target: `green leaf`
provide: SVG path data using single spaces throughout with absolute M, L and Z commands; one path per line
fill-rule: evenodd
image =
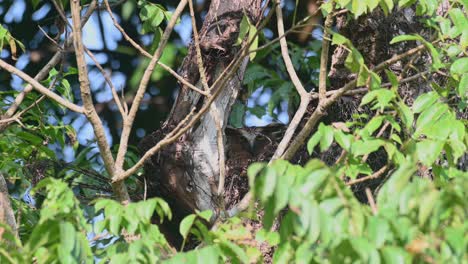
M 120 230 L 121 230 L 120 226 L 122 218 L 120 214 L 116 214 L 118 215 L 109 215 L 105 217 L 108 219 L 109 225 L 109 230 L 112 234 L 116 235 L 120 235 Z
M 266 241 L 271 246 L 275 246 L 279 244 L 280 242 L 280 237 L 277 231 L 267 231 L 264 229 L 260 229 L 256 234 L 256 235 L 255 239 L 260 242 L 262 242 Z
M 348 39 L 344 36 L 338 33 L 334 32 L 333 31 L 332 44 L 335 45 L 349 45 L 351 43 L 349 39 Z
M 249 84 L 256 81 L 265 79 L 267 77 L 271 77 L 271 76 L 268 70 L 261 66 L 256 64 L 252 64 L 254 65 L 248 67 L 245 73 L 243 81 L 243 84 Z
M 261 192 L 258 194 L 261 201 L 265 202 L 267 201 L 269 197 L 271 197 L 274 192 L 276 184 L 277 178 L 277 171 L 270 167 L 266 167 L 266 168 L 263 173 L 264 180 Z
M 364 139 L 371 137 L 374 132 L 380 127 L 382 123 L 385 118 L 385 116 L 377 116 L 373 118 L 372 118 L 360 132 L 361 137 Z
M 379 4 L 380 0 L 368 0 L 364 1 L 366 2 L 369 12 L 372 12 Z
M 241 21 L 239 28 L 239 34 L 237 40 L 236 45 L 240 45 L 248 32 L 250 28 L 249 24 L 250 24 L 248 17 L 244 14 L 244 15 Z
M 382 249 L 382 257 L 384 261 L 384 263 L 411 263 L 411 257 L 408 252 L 406 252 L 403 248 L 392 246 L 387 246 Z
M 367 9 L 367 6 L 365 1 L 361 0 L 352 0 L 352 4 L 351 9 L 352 13 L 354 13 L 354 17 L 357 18 L 361 15 L 365 13 Z
M 414 116 L 413 113 L 409 107 L 403 102 L 398 102 L 397 104 L 398 108 L 397 109 L 400 117 L 403 123 L 407 129 L 411 131 L 413 124 L 414 120 Z
M 315 147 L 320 141 L 322 137 L 324 131 L 319 128 L 311 138 L 308 142 L 307 145 L 307 149 L 309 154 L 312 154 Z M 322 123 L 319 125 L 323 125 Z
M 38 5 L 42 0 L 31 0 L 32 4 L 34 9 L 36 9 Z
M 348 134 L 343 133 L 341 130 L 335 130 L 334 137 L 336 142 L 345 150 L 349 152 L 351 147 L 351 144 L 353 140 L 353 136 Z
M 399 0 L 398 3 L 399 7 L 406 7 L 414 3 L 417 0 Z
M 385 141 L 376 139 L 369 139 L 369 140 L 362 141 L 364 140 L 355 141 L 353 145 L 352 146 L 352 152 L 355 156 L 359 156 L 369 154 L 376 151 L 382 146 L 385 144 Z
M 67 79 L 62 79 L 61 84 L 62 85 L 57 87 L 58 91 L 62 94 L 64 98 L 71 102 L 73 102 L 74 98 L 72 88 L 71 90 L 71 86 Z
M 459 84 L 457 91 L 458 95 L 462 98 L 466 99 L 468 96 L 468 73 L 464 73 L 461 78 Z
M 351 2 L 351 0 L 336 0 L 336 3 L 339 4 L 340 7 L 345 8 L 347 4 Z
M 322 132 L 322 136 L 320 142 L 320 148 L 322 152 L 323 152 L 328 149 L 331 145 L 333 141 L 334 131 L 333 133 L 333 128 L 330 126 L 326 126 L 321 123 L 319 127 L 319 131 L 321 128 Z
M 385 243 L 386 239 L 391 236 L 391 232 L 390 227 L 386 220 L 380 218 L 374 217 L 373 217 L 369 219 L 369 220 L 367 228 L 369 238 L 374 245 L 378 248 L 382 247 Z
M 314 243 L 316 242 L 319 237 L 320 233 L 320 209 L 317 203 L 317 202 L 314 201 L 307 206 L 310 211 L 309 222 L 309 228 L 307 233 L 308 241 Z
M 60 245 L 58 248 L 58 255 L 62 261 L 67 262 L 72 262 L 72 252 L 75 247 L 76 232 L 74 226 L 69 222 L 65 222 L 63 221 L 59 223 L 60 229 Z
M 444 142 L 442 141 L 428 140 L 424 140 L 422 141 L 417 143 L 416 146 L 416 151 L 418 159 L 425 165 L 429 167 L 430 166 L 435 162 L 437 158 L 441 153 L 442 150 L 444 146 Z
M 452 21 L 454 25 L 454 32 L 449 36 L 453 38 L 454 38 L 459 36 L 462 32 L 468 28 L 468 20 L 465 15 L 463 11 L 459 8 L 451 8 L 448 13 L 448 14 Z
M 241 103 L 237 102 L 233 105 L 231 113 L 229 117 L 229 121 L 230 125 L 236 128 L 242 128 L 243 126 L 245 111 L 245 105 Z
M 293 257 L 293 249 L 290 243 L 288 242 L 284 243 L 281 243 L 273 255 L 273 262 L 271 263 L 290 263 L 290 261 Z
M 448 112 L 448 105 L 447 105 L 443 103 L 436 103 L 431 107 L 423 111 L 418 118 L 416 122 L 416 130 L 414 136 L 414 137 L 418 137 L 422 131 L 426 130 L 429 127 L 437 121 L 445 114 Z
M 252 42 L 249 48 L 249 52 L 258 48 L 258 43 L 259 39 L 257 33 L 257 28 L 254 26 L 256 25 L 250 25 L 249 34 L 249 43 Z M 249 54 L 250 60 L 252 62 L 256 55 L 256 52 L 252 52 Z
M 208 264 L 211 263 L 219 263 L 221 253 L 218 245 L 211 245 L 195 250 L 189 251 L 185 253 L 178 253 L 171 258 L 162 262 L 162 263 L 166 264 L 170 264 L 191 263 L 189 264 L 204 263 Z
M 265 168 L 266 164 L 267 163 L 261 163 L 257 162 L 250 165 L 247 170 L 247 174 L 249 178 L 249 186 L 251 186 L 252 187 L 255 180 L 255 179 L 259 173 L 260 172 Z
M 351 159 L 351 160 L 346 168 L 345 172 L 346 176 L 351 178 L 352 179 L 356 179 L 358 175 L 362 174 L 367 175 L 373 174 L 372 173 L 373 171 L 372 170 L 368 164 L 361 161 L 355 160 L 356 159 Z
M 209 222 L 211 219 L 213 215 L 213 212 L 210 210 L 205 210 L 201 212 L 198 212 L 197 214 L 198 216 L 203 219 Z
M 462 57 L 464 58 L 460 58 L 453 62 L 450 69 L 451 74 L 453 75 L 456 80 L 459 80 L 459 76 L 468 73 L 468 58 L 466 57 Z
M 439 96 L 434 92 L 429 92 L 419 96 L 414 102 L 412 108 L 414 113 L 420 113 L 426 109 L 431 106 L 438 100 Z
M 439 193 L 436 189 L 430 192 L 430 193 L 425 195 L 424 202 L 423 201 L 420 205 L 419 211 L 418 218 L 419 226 L 423 227 L 427 220 L 434 208 L 439 199 Z
M 386 74 L 392 86 L 392 89 L 397 89 L 399 85 L 398 77 L 391 71 L 386 69 L 385 70 Z
M 186 239 L 188 235 L 190 230 L 192 227 L 195 220 L 197 216 L 194 214 L 192 214 L 187 216 L 181 221 L 179 231 L 183 238 Z
M 21 131 L 16 134 L 18 137 L 31 143 L 34 145 L 38 145 L 42 144 L 43 140 L 43 139 L 36 135 L 25 131 Z
M 384 11 L 385 15 L 387 15 L 393 10 L 394 6 L 394 1 L 392 0 L 384 0 L 380 2 L 380 5 Z
M 390 44 L 393 44 L 404 41 L 411 41 L 416 40 L 421 41 L 422 37 L 415 35 L 401 35 L 394 37 L 390 42 Z
M 249 259 L 247 255 L 242 248 L 235 244 L 227 240 L 222 240 L 220 244 L 221 249 L 226 252 L 227 250 L 227 254 L 235 258 L 234 259 L 234 260 L 238 260 L 240 264 L 241 263 L 249 263 Z

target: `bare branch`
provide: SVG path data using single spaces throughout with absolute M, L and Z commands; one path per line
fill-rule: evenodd
M 279 38 L 282 56 L 288 73 L 297 91 L 301 97 L 308 97 L 308 94 L 297 75 L 292 62 L 290 58 L 287 43 L 286 37 L 282 38 Z M 280 0 L 277 0 L 276 5 L 277 21 L 278 35 L 281 36 L 285 35 L 284 28 L 283 17 L 280 2 Z
M 333 11 L 335 3 L 332 1 L 332 10 L 326 17 L 324 24 L 322 40 L 322 46 L 320 63 L 319 82 L 319 100 L 325 100 L 326 94 L 326 87 L 327 71 L 329 55 L 330 39 L 330 35 L 329 31 L 332 25 L 333 19 Z
M 366 187 L 365 190 L 366 195 L 368 199 L 369 204 L 374 215 L 376 215 L 378 212 L 377 206 L 373 197 L 372 193 L 368 187 Z
M 337 90 L 329 97 L 328 96 L 326 100 L 320 101 L 317 107 L 301 131 L 291 143 L 289 147 L 281 158 L 287 159 L 291 159 L 297 151 L 307 139 L 315 126 L 320 119 L 325 113 L 325 110 L 331 105 L 346 92 L 352 89 L 356 86 L 357 81 L 353 80 Z M 424 44 L 400 54 L 395 56 L 379 64 L 372 70 L 377 73 L 382 70 L 396 62 L 404 58 L 412 55 L 416 53 L 425 48 Z
M 203 60 L 202 58 L 200 46 L 200 41 L 198 31 L 196 25 L 195 16 L 193 6 L 193 1 L 189 0 L 189 5 L 191 20 L 194 37 L 195 46 L 197 63 L 198 64 L 198 68 L 200 75 L 200 79 L 205 91 L 209 91 L 210 89 L 207 80 L 204 68 Z
M 35 89 L 42 94 L 48 97 L 54 101 L 75 112 L 80 113 L 84 113 L 83 107 L 77 105 L 67 100 L 53 92 L 48 89 L 27 74 L 13 66 L 4 61 L 0 59 L 0 67 L 11 73 L 16 75 L 28 83 Z
M 80 17 L 80 4 L 79 0 L 73 0 L 70 2 L 73 25 L 73 41 L 79 74 L 80 89 L 86 115 L 93 128 L 96 139 L 107 173 L 112 177 L 115 175 L 115 165 L 101 120 L 96 111 L 92 99 L 88 74 L 84 54 L 84 47 L 83 47 Z M 113 191 L 119 200 L 124 203 L 128 203 L 130 200 L 127 190 L 123 182 L 112 183 Z
M 307 107 L 311 100 L 311 96 L 305 89 L 299 79 L 297 75 L 291 60 L 289 56 L 286 37 L 282 37 L 284 38 L 279 38 L 281 49 L 282 56 L 286 66 L 289 75 L 300 97 L 300 104 L 295 114 L 287 128 L 283 137 L 271 159 L 271 161 L 277 159 L 284 153 L 300 122 L 307 111 Z M 280 4 L 280 0 L 278 0 L 276 5 L 278 36 L 285 36 L 283 18 L 282 12 Z
M 53 57 L 49 61 L 39 72 L 34 78 L 37 81 L 44 79 L 48 74 L 51 69 L 57 64 L 59 63 L 62 57 L 63 53 L 72 43 L 72 35 L 65 42 L 64 47 L 55 53 Z M 17 110 L 19 106 L 23 101 L 27 94 L 33 90 L 32 84 L 27 84 L 23 91 L 17 95 L 14 102 L 10 106 L 3 116 L 3 118 L 8 118 L 13 116 Z M 89 18 L 94 11 L 97 4 L 97 0 L 93 0 L 90 4 L 85 14 L 82 18 L 81 23 L 83 26 L 87 22 Z M 0 131 L 5 128 L 4 126 L 0 127 Z
M 384 174 L 388 167 L 386 164 L 385 166 L 384 166 L 374 173 L 370 175 L 353 180 L 347 182 L 346 185 L 350 186 L 359 183 L 373 179 L 379 178 L 380 177 Z

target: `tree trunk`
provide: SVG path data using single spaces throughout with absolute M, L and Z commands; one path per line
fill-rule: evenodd
M 6 182 L 2 173 L 0 173 L 0 223 L 4 224 L 10 227 L 12 232 L 16 235 L 17 235 L 17 227 L 14 212 L 11 206 Z M 1 240 L 2 234 L 3 232 L 2 227 L 0 227 L 0 242 Z
M 222 89 L 209 110 L 199 121 L 174 143 L 157 153 L 145 167 L 145 171 L 148 185 L 148 196 L 162 196 L 169 202 L 174 210 L 175 218 L 180 218 L 193 211 L 210 209 L 216 212 L 223 209 L 219 197 L 216 195 L 220 172 L 215 115 L 219 114 L 220 124 L 223 134 L 223 142 L 227 142 L 224 133 L 231 109 L 240 89 L 245 69 L 248 63 L 248 57 L 246 57 L 237 71 L 224 87 L 212 87 L 212 93 L 217 89 Z M 213 0 L 210 5 L 209 11 L 199 32 L 202 57 L 204 69 L 210 86 L 236 56 L 240 48 L 235 46 L 239 30 L 239 25 L 245 13 L 253 24 L 257 23 L 261 16 L 261 0 Z M 143 139 L 139 146 L 143 152 L 153 146 L 185 119 L 193 108 L 199 110 L 209 99 L 188 87 L 182 86 L 169 116 L 161 129 Z M 188 81 L 203 90 L 197 62 L 195 42 L 190 45 L 188 54 L 179 70 L 180 74 Z

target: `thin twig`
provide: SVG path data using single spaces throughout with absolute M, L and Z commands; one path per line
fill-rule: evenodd
M 207 80 L 202 57 L 200 46 L 200 41 L 198 31 L 196 25 L 195 16 L 193 6 L 193 1 L 189 0 L 189 7 L 191 19 L 192 27 L 194 38 L 194 44 L 196 52 L 196 56 L 200 78 L 202 84 L 205 91 L 210 91 L 210 88 Z
M 46 32 L 41 28 L 43 27 L 38 26 L 39 30 L 43 33 L 45 37 L 55 45 L 55 48 L 56 46 L 59 50 L 63 48 L 57 43 L 57 41 L 48 35 L 47 32 Z
M 386 164 L 385 166 L 384 166 L 374 173 L 370 175 L 353 180 L 347 182 L 346 185 L 350 186 L 359 183 L 373 179 L 379 178 L 380 177 L 384 174 L 388 167 Z
M 365 191 L 369 204 L 374 215 L 377 215 L 378 211 L 376 204 L 371 191 L 367 186 L 365 189 Z
M 115 87 L 109 75 L 108 74 L 100 64 L 97 60 L 94 55 L 88 48 L 84 47 L 85 52 L 86 52 L 91 59 L 92 59 L 96 66 L 103 76 L 105 80 L 109 86 L 115 102 L 123 118 L 125 117 L 127 113 L 125 112 L 123 108 L 122 103 L 118 95 Z
M 282 56 L 288 73 L 297 91 L 301 97 L 308 97 L 307 91 L 306 91 L 301 82 L 295 71 L 294 66 L 289 55 L 286 37 L 280 39 L 280 44 Z M 276 5 L 277 22 L 278 34 L 280 36 L 284 35 L 284 28 L 283 17 L 280 2 L 280 0 L 277 0 Z
M 108 0 L 104 0 L 104 3 L 111 18 L 115 27 L 120 31 L 124 38 L 126 40 L 143 55 L 148 58 L 152 59 L 152 55 L 149 53 L 140 45 L 130 37 L 120 25 L 114 16 L 110 7 Z M 172 75 L 179 81 L 184 85 L 197 92 L 203 95 L 207 96 L 208 92 L 200 90 L 195 86 L 187 81 L 175 71 L 171 68 L 163 63 L 159 61 L 158 60 L 157 64 Z

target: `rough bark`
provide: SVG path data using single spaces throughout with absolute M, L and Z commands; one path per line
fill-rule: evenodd
M 162 196 L 171 204 L 176 218 L 181 217 L 195 210 L 203 210 L 210 209 L 216 212 L 220 211 L 222 197 L 217 197 L 216 190 L 218 184 L 220 168 L 218 158 L 217 133 L 214 115 L 218 110 L 220 118 L 222 131 L 225 130 L 230 111 L 241 87 L 241 83 L 248 60 L 247 56 L 233 78 L 222 87 L 214 87 L 214 89 L 222 89 L 213 103 L 214 107 L 200 119 L 200 121 L 173 144 L 154 156 L 145 167 L 149 196 Z M 237 1 L 223 0 L 211 1 L 209 11 L 199 32 L 203 64 L 209 85 L 212 85 L 220 74 L 236 56 L 239 48 L 234 45 L 238 35 L 240 22 L 245 13 L 254 24 L 260 19 L 260 0 L 241 0 Z M 193 108 L 200 109 L 208 99 L 202 95 L 186 87 L 182 86 L 179 91 L 176 101 L 168 118 L 161 129 L 146 137 L 140 144 L 140 149 L 144 151 L 153 146 L 184 119 Z M 194 43 L 191 43 L 188 54 L 179 70 L 180 74 L 191 83 L 203 90 L 200 79 Z M 226 142 L 225 135 L 222 141 Z
M 10 227 L 12 232 L 16 235 L 17 233 L 17 228 L 16 221 L 13 209 L 12 209 L 10 201 L 6 182 L 2 173 L 0 173 L 0 223 L 4 224 Z M 2 227 L 0 227 L 0 241 L 1 239 L 1 235 L 3 232 Z

